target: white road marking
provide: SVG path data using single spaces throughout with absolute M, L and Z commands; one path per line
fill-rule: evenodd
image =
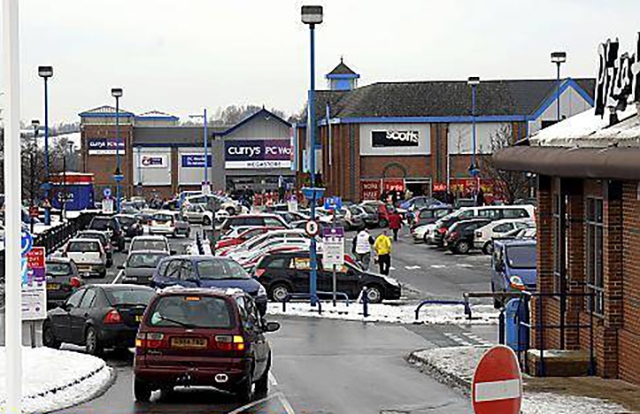
M 436 264 L 437 265 L 432 265 L 430 266 L 431 268 L 440 269 L 448 267 L 446 265 L 442 265 Z
M 280 402 L 287 414 L 295 414 L 295 412 L 286 398 L 283 393 L 278 392 L 271 395 L 248 404 L 238 408 L 228 413 L 229 414 L 240 414 L 245 411 L 249 409 L 264 403 L 273 399 L 278 399 L 279 403 Z
M 475 402 L 484 402 L 501 400 L 519 398 L 521 395 L 521 383 L 519 379 L 514 379 L 510 380 L 478 383 L 475 384 Z
M 410 270 L 414 270 L 421 269 L 421 267 L 417 265 L 413 266 L 405 266 L 405 269 Z
M 394 271 L 397 269 L 394 267 L 390 267 L 390 270 Z
M 461 334 L 465 336 L 468 338 L 477 342 L 482 345 L 489 346 L 493 345 L 492 343 L 482 338 L 475 334 L 468 332 L 464 332 Z
M 466 268 L 472 268 L 473 266 L 474 265 L 463 263 L 457 263 L 456 266 Z
M 457 343 L 463 346 L 471 346 L 474 345 L 470 342 L 462 338 L 455 334 L 451 333 L 444 333 L 445 336 Z
M 272 385 L 277 386 L 278 384 L 278 383 L 275 377 L 271 371 L 269 371 L 268 376 L 269 380 Z
M 285 396 L 281 393 L 278 398 L 283 407 L 287 413 L 288 414 L 295 414 L 295 412 L 294 410 Z
M 122 277 L 124 272 L 123 270 L 120 270 L 116 277 L 113 279 L 112 284 L 117 284 Z

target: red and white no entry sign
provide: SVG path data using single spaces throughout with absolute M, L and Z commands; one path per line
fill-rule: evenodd
M 511 348 L 499 345 L 490 349 L 484 354 L 475 370 L 472 385 L 472 401 L 475 414 L 520 414 L 522 398 L 522 378 L 517 356 Z

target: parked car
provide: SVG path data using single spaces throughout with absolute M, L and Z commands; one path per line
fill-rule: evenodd
M 418 210 L 430 207 L 444 204 L 439 200 L 432 197 L 426 196 L 417 196 L 405 201 L 398 201 L 396 204 L 399 208 L 410 211 Z
M 135 215 L 125 214 L 119 214 L 114 216 L 119 223 L 126 238 L 130 238 L 141 235 L 144 233 L 143 227 L 139 220 Z
M 536 241 L 528 239 L 515 240 L 505 239 L 498 239 L 494 241 L 494 249 L 491 262 L 491 292 L 514 292 L 523 290 L 536 291 L 537 269 L 537 264 Z M 497 300 L 493 303 L 498 307 L 502 306 L 502 301 Z
M 114 216 L 96 216 L 91 221 L 87 229 L 107 232 L 111 242 L 119 251 L 123 251 L 125 248 L 125 235 L 118 221 Z
M 226 235 L 216 243 L 216 249 L 223 249 L 231 248 L 235 246 L 239 245 L 253 238 L 266 233 L 270 231 L 278 230 L 281 228 L 259 227 L 250 227 L 246 228 L 242 227 L 243 230 L 236 233 L 237 232 L 232 231 L 233 234 L 228 234 Z
M 444 238 L 445 244 L 453 253 L 460 254 L 467 254 L 474 246 L 474 236 L 476 230 L 489 224 L 491 220 L 484 218 L 477 218 L 457 222 L 448 230 Z
M 156 211 L 154 210 L 144 209 L 146 210 L 141 210 L 140 212 L 135 214 L 135 216 L 139 221 L 142 225 L 148 225 L 151 221 Z
M 129 250 L 129 254 L 135 251 L 163 251 L 169 254 L 175 253 L 170 247 L 169 243 L 166 237 L 158 235 L 147 235 L 143 236 L 138 236 L 132 239 L 130 245 Z
M 77 233 L 75 237 L 83 239 L 94 239 L 99 240 L 106 254 L 106 265 L 109 269 L 113 264 L 113 247 L 109 239 L 108 234 L 102 231 L 94 230 L 84 230 Z
M 241 253 L 253 250 L 268 240 L 290 238 L 306 238 L 306 231 L 297 229 L 284 229 L 282 230 L 276 230 L 264 233 L 248 240 L 240 245 L 234 246 L 219 252 L 222 255 L 236 256 Z
M 269 380 L 269 371 L 272 365 L 272 353 L 265 334 L 279 330 L 280 325 L 276 322 L 266 322 L 260 314 L 252 298 L 245 293 L 237 291 L 232 293 L 209 289 L 182 289 L 162 292 L 153 299 L 145 313 L 136 338 L 136 349 L 134 365 L 134 394 L 136 401 L 148 402 L 152 392 L 158 389 L 171 389 L 176 385 L 199 386 L 210 386 L 235 393 L 244 402 L 251 401 L 255 392 L 264 395 L 268 392 Z M 198 366 L 197 371 L 184 361 L 192 361 Z
M 104 278 L 106 275 L 106 263 L 107 261 L 106 254 L 99 240 L 93 239 L 88 239 L 74 238 L 69 241 L 64 248 L 62 256 L 71 259 L 77 266 L 80 275 L 84 278 L 95 277 Z
M 310 264 L 308 252 L 302 251 L 300 252 L 271 254 L 264 257 L 254 268 L 253 275 L 266 289 L 271 299 L 275 301 L 282 301 L 291 293 L 309 293 Z M 337 290 L 345 293 L 351 298 L 357 298 L 363 287 L 368 287 L 367 295 L 369 302 L 379 303 L 385 300 L 392 300 L 399 299 L 401 295 L 401 286 L 395 279 L 363 270 L 347 262 L 337 273 Z M 317 284 L 318 291 L 325 292 L 332 292 L 332 270 L 324 269 L 322 265 L 322 259 L 321 254 L 318 259 Z
M 361 207 L 354 204 L 343 208 L 345 211 L 345 220 L 347 223 L 347 230 L 353 230 L 358 231 L 364 229 L 367 225 L 365 220 L 368 216 L 365 210 Z
M 157 267 L 152 278 L 151 286 L 157 288 L 165 288 L 171 286 L 216 288 L 234 288 L 241 289 L 253 297 L 262 315 L 266 312 L 267 297 L 265 289 L 259 283 L 252 279 L 246 271 L 237 263 L 232 260 L 220 257 L 184 255 L 182 256 L 171 256 L 162 260 Z
M 241 214 L 242 210 L 242 206 L 236 201 L 228 197 L 215 194 L 210 194 L 206 195 L 200 193 L 200 194 L 186 196 L 182 205 L 184 206 L 192 204 L 198 204 L 203 206 L 213 212 L 215 212 L 222 209 L 226 211 L 231 215 Z
M 145 285 L 150 285 L 151 279 L 156 268 L 160 261 L 169 255 L 169 253 L 165 251 L 149 250 L 135 250 L 129 254 L 123 265 L 118 266 L 122 273 L 121 283 L 129 283 Z
M 361 204 L 365 205 L 370 206 L 377 209 L 379 218 L 379 227 L 387 227 L 389 222 L 389 216 L 395 212 L 399 210 L 391 204 L 387 204 L 380 201 L 366 201 Z
M 534 227 L 529 227 L 522 229 L 516 229 L 505 234 L 503 238 L 526 239 L 537 239 L 537 229 L 534 225 Z
M 510 232 L 517 229 L 523 229 L 535 226 L 535 222 L 529 220 L 513 219 L 506 219 L 494 221 L 481 228 L 479 228 L 475 231 L 474 242 L 474 247 L 481 250 L 488 255 L 493 253 L 493 238 L 503 237 Z
M 432 224 L 427 224 L 418 226 L 411 229 L 411 234 L 413 238 L 415 243 L 420 243 L 422 242 L 427 243 L 427 237 L 429 236 L 429 232 L 435 230 L 435 223 L 430 223 Z
M 134 346 L 139 323 L 147 305 L 156 292 L 152 289 L 147 287 L 121 284 L 98 284 L 85 286 L 71 295 L 62 307 L 56 308 L 49 311 L 43 325 L 43 342 L 46 347 L 59 348 L 62 343 L 69 343 L 85 347 L 87 353 L 94 355 L 100 355 L 105 348 L 128 348 Z
M 240 215 L 228 217 L 223 223 L 217 231 L 222 235 L 234 227 L 245 226 L 270 227 L 275 227 L 290 228 L 283 218 L 275 214 L 247 214 L 245 215 Z
M 175 237 L 182 235 L 189 238 L 190 232 L 190 225 L 180 212 L 170 211 L 162 211 L 155 214 L 154 215 L 149 226 L 149 234 L 160 234 Z
M 310 239 L 299 238 L 292 240 L 275 239 L 253 250 L 247 254 L 236 260 L 247 272 L 251 272 L 260 260 L 265 256 L 277 253 L 285 252 L 304 251 L 309 251 L 310 245 Z
M 183 208 L 183 214 L 186 219 L 191 223 L 199 223 L 207 226 L 212 224 L 214 217 L 214 213 L 210 211 L 200 204 L 185 204 Z
M 439 219 L 453 212 L 453 207 L 445 204 L 436 205 L 418 210 L 413 212 L 411 216 L 411 229 L 423 225 L 435 223 Z
M 310 217 L 304 214 L 298 212 L 282 211 L 275 211 L 274 214 L 276 214 L 280 216 L 289 224 L 293 222 L 304 220 L 307 221 L 311 218 Z
M 47 303 L 49 308 L 62 305 L 75 291 L 84 284 L 80 276 L 76 265 L 71 259 L 60 257 L 51 257 L 46 260 L 45 267 L 47 287 Z
M 359 205 L 364 211 L 366 215 L 364 218 L 365 224 L 369 227 L 375 227 L 379 226 L 380 219 L 378 209 L 376 206 L 369 204 L 363 203 Z

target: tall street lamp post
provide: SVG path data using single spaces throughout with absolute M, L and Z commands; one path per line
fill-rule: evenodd
M 477 146 L 476 123 L 476 91 L 477 87 L 480 83 L 480 77 L 468 77 L 468 85 L 471 87 L 472 97 L 472 159 L 471 164 L 469 168 L 469 172 L 471 176 L 476 178 L 476 192 L 480 191 L 479 190 L 479 177 L 480 171 L 477 164 Z
M 315 221 L 315 212 L 317 199 L 315 190 L 316 184 L 316 125 L 315 102 L 315 26 L 322 23 L 323 19 L 323 6 L 302 6 L 301 14 L 303 23 L 308 25 L 310 30 L 310 89 L 308 95 L 308 122 L 307 127 L 309 131 L 310 143 L 308 150 L 310 151 L 310 170 L 311 186 L 313 193 L 311 199 L 310 220 Z M 310 304 L 315 307 L 317 300 L 317 261 L 316 252 L 317 248 L 315 236 L 312 236 L 310 246 Z
M 551 62 L 556 64 L 557 68 L 556 89 L 557 113 L 557 122 L 561 122 L 561 114 L 560 91 L 560 83 L 561 65 L 566 62 L 567 58 L 566 52 L 551 52 Z
M 123 95 L 123 89 L 119 88 L 111 88 L 111 95 L 115 98 L 116 102 L 116 113 L 115 117 L 116 123 L 116 138 L 115 142 L 116 160 L 116 169 L 114 175 L 114 179 L 116 182 L 116 212 L 120 214 L 121 208 L 121 183 L 124 177 L 121 170 L 120 144 L 119 117 L 119 100 Z M 125 147 L 123 144 L 123 149 Z
M 45 175 L 42 187 L 44 191 L 45 209 L 45 225 L 50 225 L 51 219 L 51 211 L 49 197 L 49 192 L 51 188 L 49 170 L 50 165 L 49 154 L 49 129 L 48 106 L 48 79 L 53 76 L 53 68 L 50 66 L 38 66 L 38 75 L 44 80 L 44 158 L 44 165 Z
M 30 215 L 35 206 L 35 170 L 37 151 L 37 138 L 40 124 L 39 120 L 32 120 L 33 133 L 33 137 L 32 148 L 30 152 Z M 34 231 L 34 226 L 35 222 L 34 217 L 30 217 L 30 230 L 32 234 Z

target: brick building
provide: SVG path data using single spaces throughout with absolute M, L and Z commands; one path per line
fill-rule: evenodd
M 602 60 L 596 90 L 595 108 L 543 130 L 530 139 L 531 146 L 514 147 L 499 151 L 494 157 L 498 166 L 506 170 L 529 171 L 538 174 L 538 291 L 553 295 L 550 299 L 531 313 L 534 325 L 543 318 L 546 324 L 588 324 L 591 316 L 595 322 L 592 339 L 588 329 L 543 330 L 542 337 L 536 335 L 536 346 L 540 347 L 542 338 L 546 349 L 589 350 L 593 338 L 598 375 L 609 378 L 620 378 L 640 385 L 640 319 L 640 136 L 640 114 L 637 106 L 640 101 L 640 76 L 630 71 L 621 73 L 619 68 L 636 64 L 640 54 L 617 57 L 617 42 L 608 42 L 602 49 L 609 58 Z M 570 293 L 593 295 L 593 299 L 566 296 Z M 607 54 L 610 44 L 615 44 L 615 53 Z M 611 87 L 614 76 L 619 88 Z
M 472 88 L 464 81 L 380 82 L 365 86 L 357 87 L 358 75 L 342 62 L 326 76 L 330 89 L 316 92 L 316 117 L 318 121 L 317 167 L 329 195 L 342 195 L 345 199 L 359 200 L 366 196 L 365 188 L 378 186 L 378 191 L 386 187 L 399 186 L 408 188 L 416 195 L 447 190 L 447 186 L 464 193 L 475 183 L 469 173 L 472 150 Z M 475 117 L 477 136 L 477 150 L 482 170 L 482 158 L 492 153 L 492 141 L 497 134 L 508 134 L 514 143 L 556 120 L 556 80 L 498 80 L 481 82 L 477 87 L 477 99 Z M 560 103 L 562 117 L 568 117 L 591 108 L 593 103 L 593 79 L 563 79 L 560 86 Z M 297 125 L 296 153 L 299 182 L 303 181 L 303 173 L 308 171 L 306 125 Z M 490 192 L 491 182 L 482 179 L 482 186 Z
M 119 115 L 120 141 L 116 141 L 115 107 L 105 106 L 81 113 L 81 137 L 82 171 L 95 174 L 96 197 L 101 200 L 103 188 L 114 186 L 113 176 L 116 168 L 116 151 L 120 151 L 124 179 L 122 183 L 125 196 L 139 195 L 169 198 L 180 191 L 200 189 L 204 180 L 204 126 L 180 126 L 178 117 L 154 111 L 138 115 L 121 110 Z M 268 111 L 264 109 L 234 125 L 208 127 L 207 150 L 208 180 L 214 190 L 230 190 L 248 187 L 258 190 L 274 189 L 283 182 L 294 184 L 295 174 L 291 169 L 291 124 Z

